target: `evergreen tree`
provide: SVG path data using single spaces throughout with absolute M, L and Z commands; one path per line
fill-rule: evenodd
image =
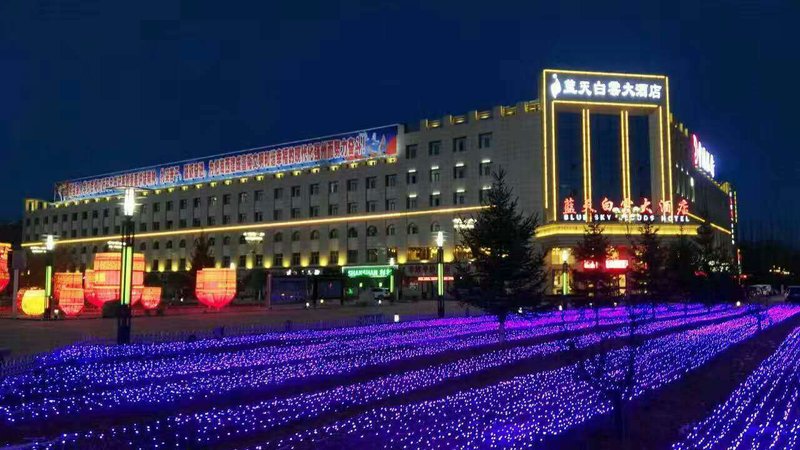
M 189 272 L 191 295 L 194 295 L 196 284 L 197 272 L 204 268 L 210 268 L 214 266 L 213 249 L 209 238 L 202 231 L 199 236 L 195 239 L 191 256 L 191 266 Z
M 678 297 L 679 301 L 686 307 L 693 301 L 691 294 L 694 292 L 697 281 L 697 247 L 683 232 L 683 227 L 681 227 L 681 232 L 676 240 L 670 243 L 667 250 L 666 264 L 665 273 L 668 285 L 672 294 Z
M 589 298 L 588 300 L 594 307 L 599 307 L 601 302 L 605 302 L 617 294 L 618 286 L 613 275 L 604 270 L 605 261 L 611 256 L 611 247 L 608 239 L 604 234 L 604 229 L 599 222 L 590 222 L 586 226 L 582 240 L 577 243 L 574 252 L 575 259 L 579 264 L 583 264 L 583 270 L 575 270 L 573 276 L 574 283 L 573 290 L 576 294 Z
M 665 289 L 665 265 L 666 253 L 658 233 L 658 229 L 650 223 L 645 223 L 639 228 L 640 233 L 636 238 L 632 239 L 634 258 L 630 275 L 630 289 L 643 300 L 649 302 L 660 301 Z
M 456 296 L 463 302 L 476 306 L 497 317 L 502 331 L 508 314 L 522 307 L 533 307 L 541 303 L 545 278 L 542 255 L 533 249 L 533 237 L 539 221 L 535 215 L 525 216 L 517 211 L 518 201 L 505 180 L 506 172 L 501 168 L 494 176 L 492 187 L 483 203 L 485 207 L 475 216 L 474 227 L 460 230 L 460 243 L 471 252 L 472 259 L 467 263 L 457 266 Z

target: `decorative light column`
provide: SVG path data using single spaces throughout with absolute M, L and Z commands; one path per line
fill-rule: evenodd
M 45 274 L 45 299 L 46 303 L 45 316 L 46 319 L 52 318 L 53 314 L 53 306 L 52 283 L 54 259 L 54 253 L 56 242 L 56 235 L 48 234 L 43 237 L 46 261 Z
M 561 279 L 562 291 L 562 295 L 566 296 L 569 292 L 568 281 L 569 263 L 568 265 L 569 253 L 568 249 L 561 250 L 562 270 Z
M 124 189 L 123 206 L 123 217 L 121 242 L 120 289 L 120 303 L 117 318 L 117 344 L 126 344 L 130 343 L 131 328 L 131 308 L 133 265 L 134 237 L 134 227 L 133 218 L 135 211 L 136 201 L 136 192 L 134 188 L 129 187 Z
M 444 253 L 443 249 L 444 243 L 444 234 L 442 231 L 438 231 L 436 237 L 436 244 L 438 248 L 437 257 L 437 310 L 439 318 L 443 318 L 445 314 L 444 301 Z

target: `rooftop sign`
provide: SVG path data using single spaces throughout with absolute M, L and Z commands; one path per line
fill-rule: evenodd
M 616 73 L 551 70 L 544 70 L 544 76 L 545 96 L 547 101 L 583 101 L 654 104 L 660 104 L 666 100 L 666 80 L 665 76 Z
M 209 157 L 190 160 L 111 174 L 106 176 L 92 177 L 57 183 L 55 187 L 55 201 L 64 201 L 116 194 L 121 187 L 131 187 L 155 189 L 205 182 L 233 177 L 254 175 L 384 157 L 397 154 L 398 125 L 392 125 L 325 137 L 245 150 Z
M 709 152 L 703 145 L 696 135 L 692 133 L 693 162 L 694 167 L 714 178 L 715 176 L 715 160 L 714 155 Z

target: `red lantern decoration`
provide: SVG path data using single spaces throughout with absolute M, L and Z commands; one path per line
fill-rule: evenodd
M 121 254 L 117 252 L 110 253 L 96 253 L 92 270 L 86 270 L 85 296 L 87 301 L 100 308 L 106 302 L 119 299 L 121 260 Z M 141 299 L 143 286 L 145 261 L 143 253 L 133 253 L 133 269 L 131 301 L 133 305 Z
M 81 312 L 84 306 L 84 290 L 81 288 L 66 287 L 61 289 L 58 304 L 61 310 L 63 310 L 66 315 L 71 317 L 76 316 Z
M 0 292 L 2 292 L 6 287 L 9 284 L 10 278 L 8 266 L 8 252 L 11 246 L 5 243 L 0 243 Z
M 26 316 L 39 316 L 43 314 L 47 303 L 44 289 L 38 288 L 23 288 L 18 291 L 17 300 L 18 307 Z
M 219 309 L 230 303 L 236 295 L 236 269 L 223 269 L 202 269 L 197 272 L 196 285 L 196 295 L 199 301 L 205 305 L 212 308 Z
M 69 273 L 71 272 L 55 272 L 53 278 L 53 296 L 58 302 L 60 299 L 60 292 L 65 288 L 82 288 L 83 282 L 83 275 L 79 272 Z
M 147 310 L 151 310 L 157 308 L 160 303 L 161 299 L 162 289 L 161 287 L 144 287 L 142 291 L 141 298 L 142 306 Z

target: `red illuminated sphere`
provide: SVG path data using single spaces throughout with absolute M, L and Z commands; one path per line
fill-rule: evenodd
M 227 305 L 232 301 L 236 294 L 236 269 L 202 269 L 197 272 L 196 287 L 196 296 L 199 302 L 211 308 L 219 309 Z

